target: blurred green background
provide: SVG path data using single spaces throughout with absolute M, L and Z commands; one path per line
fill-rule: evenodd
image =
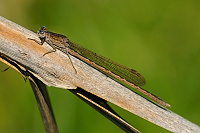
M 0 0 L 0 15 L 12 21 L 29 29 L 36 31 L 44 24 L 49 30 L 66 35 L 71 40 L 93 51 L 124 65 L 133 68 L 138 71 L 145 77 L 147 82 L 144 88 L 152 92 L 171 104 L 171 110 L 198 125 L 200 125 L 200 64 L 200 1 L 196 0 L 189 0 L 175 1 L 167 0 L 163 1 L 155 0 L 150 1 L 146 0 L 141 1 L 137 0 L 84 0 L 59 0 L 55 1 L 51 0 Z M 13 132 L 28 133 L 41 133 L 45 131 L 32 90 L 28 82 L 25 83 L 21 75 L 12 69 L 0 73 L 0 132 L 13 133 Z M 55 115 L 60 133 L 64 133 L 68 132 L 73 133 L 83 132 L 92 133 L 100 133 L 104 132 L 109 133 L 123 133 L 123 131 L 82 101 L 68 91 L 57 88 L 50 87 L 48 88 Z M 118 107 L 111 105 L 117 112 L 135 127 L 143 132 L 163 133 L 168 131 L 146 121 Z M 0 62 L 0 70 L 4 70 L 7 66 Z

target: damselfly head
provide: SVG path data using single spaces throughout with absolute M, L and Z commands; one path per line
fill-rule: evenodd
M 46 34 L 45 36 L 45 32 L 47 31 L 47 28 L 44 26 L 42 26 L 39 31 L 38 34 L 40 38 L 45 38 Z

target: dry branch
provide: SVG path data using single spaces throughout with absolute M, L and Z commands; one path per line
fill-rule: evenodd
M 60 51 L 55 52 L 46 56 L 42 55 L 51 49 L 51 47 L 44 43 L 43 47 L 32 41 L 28 40 L 28 38 L 38 39 L 38 36 L 34 33 L 0 16 L 0 54 L 5 55 L 20 64 L 22 68 L 27 70 L 40 80 L 47 85 L 67 89 L 76 89 L 76 87 L 80 87 L 87 91 L 99 96 L 104 99 L 118 106 L 151 122 L 172 132 L 200 132 L 200 128 L 196 125 L 187 120 L 180 116 L 166 109 L 159 106 L 144 98 L 110 78 L 83 62 L 76 58 L 71 56 L 72 61 L 77 71 L 77 74 L 74 70 L 69 60 L 68 56 Z

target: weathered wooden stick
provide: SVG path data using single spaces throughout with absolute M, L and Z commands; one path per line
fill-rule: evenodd
M 36 43 L 32 41 L 28 40 L 28 38 L 39 39 L 36 34 L 0 16 L 0 54 L 6 55 L 8 57 L 17 62 L 24 68 L 30 72 L 48 86 L 52 86 L 67 89 L 75 89 L 79 87 L 100 97 L 122 108 L 147 120 L 172 132 L 200 132 L 200 127 L 187 120 L 180 116 L 148 100 L 137 94 L 133 91 L 129 89 L 117 82 L 103 74 L 87 64 L 72 56 L 71 57 L 72 62 L 76 69 L 77 73 L 74 70 L 67 55 L 58 50 L 56 52 L 43 56 L 47 52 L 51 50 L 51 47 L 45 43 L 42 47 Z

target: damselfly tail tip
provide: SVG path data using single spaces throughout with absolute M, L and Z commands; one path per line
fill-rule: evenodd
M 161 105 L 165 107 L 171 108 L 171 105 L 163 101 L 162 103 L 158 103 Z
M 171 105 L 169 104 L 167 102 L 165 106 L 171 108 Z

